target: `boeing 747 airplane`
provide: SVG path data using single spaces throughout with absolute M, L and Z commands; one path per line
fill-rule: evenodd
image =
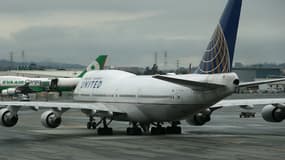
M 18 112 L 23 109 L 31 108 L 35 110 L 42 108 L 50 110 L 44 112 L 41 117 L 41 121 L 44 126 L 48 128 L 57 128 L 61 123 L 63 113 L 70 109 L 81 111 L 91 119 L 87 124 L 88 128 L 97 128 L 98 135 L 112 134 L 113 132 L 109 125 L 113 120 L 130 122 L 130 126 L 127 129 L 127 134 L 134 135 L 142 134 L 142 132 L 154 134 L 181 134 L 181 128 L 178 121 L 185 120 L 193 125 L 202 125 L 209 121 L 212 112 L 219 108 L 230 106 L 237 106 L 266 105 L 263 112 L 265 119 L 274 122 L 279 122 L 285 119 L 285 99 L 239 100 L 222 100 L 226 97 L 234 93 L 238 88 L 243 87 L 285 80 L 285 79 L 278 79 L 254 82 L 240 83 L 239 78 L 236 73 L 231 72 L 238 29 L 242 0 L 229 0 L 213 35 L 206 49 L 199 66 L 195 74 L 179 75 L 168 75 L 138 76 L 134 74 L 122 71 L 114 70 L 90 71 L 84 75 L 74 90 L 74 102 L 19 102 L 15 101 L 11 102 L 0 102 L 0 105 L 6 107 L 0 110 L 0 123 L 2 126 L 11 127 L 17 124 L 18 118 Z M 101 121 L 95 121 L 94 117 L 99 117 Z M 166 129 L 165 124 L 169 124 Z

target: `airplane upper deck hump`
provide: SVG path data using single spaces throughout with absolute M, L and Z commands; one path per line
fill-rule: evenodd
M 205 74 L 226 73 L 231 72 L 232 68 L 234 54 L 235 46 L 237 35 L 239 23 L 241 8 L 242 4 L 242 0 L 229 0 L 224 10 L 219 22 L 213 35 L 212 36 L 211 40 L 208 45 L 203 57 L 196 72 L 196 73 L 201 74 Z

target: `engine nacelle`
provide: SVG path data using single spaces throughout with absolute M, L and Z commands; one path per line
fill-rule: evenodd
M 262 110 L 261 114 L 262 114 L 263 119 L 269 122 L 280 122 L 284 120 L 285 118 L 285 109 L 279 108 L 272 105 L 266 105 Z
M 191 125 L 197 126 L 201 126 L 210 121 L 211 119 L 211 110 L 209 109 L 205 109 L 207 110 L 203 111 L 191 116 L 191 117 L 186 119 L 186 122 Z
M 56 128 L 61 124 L 62 120 L 63 119 L 59 116 L 57 116 L 57 114 L 53 111 L 45 111 L 41 116 L 41 122 L 44 127 L 49 128 Z
M 14 114 L 6 108 L 4 108 L 0 110 L 0 124 L 3 126 L 7 127 L 11 127 L 16 125 L 18 121 L 18 115 L 16 114 Z
M 2 90 L 1 94 L 5 96 L 12 96 L 20 93 L 20 91 L 15 88 L 10 88 Z

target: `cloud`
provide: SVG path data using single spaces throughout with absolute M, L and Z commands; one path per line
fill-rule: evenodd
M 11 38 L 11 35 L 24 30 L 39 27 L 64 27 L 85 28 L 95 28 L 103 24 L 112 23 L 116 23 L 129 21 L 133 21 L 142 19 L 158 15 L 158 12 L 115 12 L 103 11 L 99 12 L 93 11 L 94 12 L 84 11 L 66 11 L 64 12 L 54 12 L 36 15 L 34 16 L 10 15 L 0 15 L 0 19 L 6 23 L 1 23 L 0 28 L 0 37 L 5 38 Z
M 146 0 L 142 1 L 132 0 L 110 0 L 106 1 L 96 0 L 60 0 L 56 1 L 36 0 L 15 0 L 2 2 L 0 6 L 0 59 L 7 58 L 10 51 L 15 52 L 15 59 L 22 49 L 26 51 L 26 59 L 35 61 L 50 60 L 71 63 L 87 64 L 99 54 L 110 54 L 110 59 L 109 63 L 113 65 L 137 65 L 141 66 L 152 65 L 154 51 L 159 53 L 159 61 L 162 62 L 164 50 L 168 52 L 168 64 L 174 67 L 176 66 L 176 60 L 180 60 L 182 66 L 188 66 L 189 63 L 198 64 L 223 10 L 226 0 L 205 0 L 201 1 L 191 0 L 174 1 L 170 0 Z M 235 60 L 250 63 L 263 62 L 267 60 L 274 62 L 280 61 L 285 58 L 283 54 L 285 39 L 285 21 L 283 21 L 285 15 L 284 0 L 269 1 L 265 0 L 244 0 L 236 49 Z
M 167 33 L 159 35 L 146 35 L 146 38 L 151 40 L 155 40 L 170 41 L 197 41 L 204 40 L 209 37 L 194 35 L 167 35 Z

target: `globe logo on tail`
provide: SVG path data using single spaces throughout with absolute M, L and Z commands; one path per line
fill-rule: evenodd
M 198 68 L 197 73 L 204 74 L 224 73 L 230 72 L 231 68 L 230 65 L 231 65 L 228 47 L 223 31 L 220 25 L 218 25 L 213 35 L 209 44 L 208 45 L 204 55 L 200 63 Z

